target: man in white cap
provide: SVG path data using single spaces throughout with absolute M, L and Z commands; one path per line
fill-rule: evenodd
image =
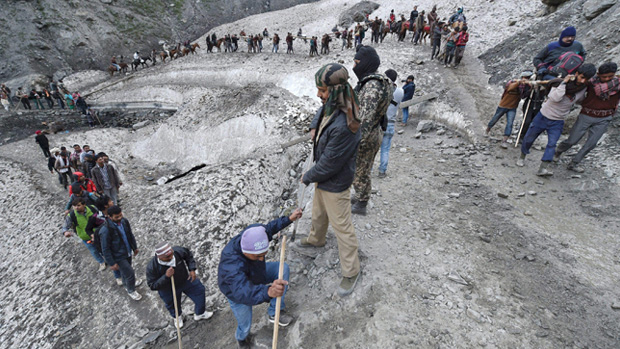
M 289 265 L 284 264 L 282 279 L 278 279 L 279 262 L 265 262 L 265 256 L 268 251 L 269 243 L 277 233 L 302 216 L 302 209 L 296 209 L 289 217 L 284 216 L 274 220 L 265 225 L 261 224 L 253 224 L 246 228 L 243 232 L 232 239 L 223 249 L 218 269 L 218 287 L 227 298 L 238 323 L 235 335 L 239 348 L 250 348 L 252 342 L 250 331 L 252 320 L 252 306 L 267 302 L 271 302 L 268 308 L 268 318 L 271 323 L 275 322 L 276 298 L 282 296 L 281 310 L 285 309 L 284 296 L 287 288 L 289 277 Z M 290 316 L 281 312 L 279 320 L 279 325 L 284 327 L 289 325 L 294 319 Z
M 191 252 L 187 248 L 176 246 L 172 247 L 169 243 L 164 242 L 159 244 L 155 248 L 155 255 L 147 266 L 146 271 L 147 283 L 151 290 L 157 290 L 167 309 L 173 318 L 175 318 L 174 296 L 173 295 L 171 279 L 174 277 L 177 304 L 179 315 L 179 320 L 178 324 L 179 328 L 183 328 L 183 322 L 181 302 L 181 293 L 185 293 L 195 303 L 194 318 L 196 321 L 209 319 L 214 313 L 205 311 L 205 288 L 196 275 L 196 262 Z

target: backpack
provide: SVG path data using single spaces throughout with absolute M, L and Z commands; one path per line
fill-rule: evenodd
M 367 76 L 360 81 L 358 87 L 355 88 L 357 94 L 365 84 L 369 81 L 374 79 L 379 81 L 385 85 L 389 86 L 388 90 L 389 92 L 387 97 L 389 100 L 388 106 L 393 100 L 393 89 L 391 88 L 392 84 L 387 77 L 377 74 L 374 74 Z M 388 119 L 386 114 L 387 106 L 386 106 L 382 116 L 378 124 L 373 127 L 380 126 L 383 132 L 387 130 L 388 123 Z
M 554 63 L 557 62 L 556 64 L 548 68 L 550 75 L 553 75 L 562 78 L 574 73 L 582 65 L 584 61 L 583 57 L 573 52 L 566 52 L 560 56 Z

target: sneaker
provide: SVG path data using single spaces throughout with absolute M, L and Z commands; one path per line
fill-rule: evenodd
M 293 317 L 281 311 L 279 319 L 279 326 L 284 327 L 288 326 L 288 325 L 294 321 Z M 268 318 L 270 323 L 275 323 L 275 315 L 273 316 L 269 315 Z
M 359 201 L 352 205 L 352 207 L 351 212 L 354 214 L 364 215 L 364 217 L 367 213 L 367 206 L 368 202 L 366 201 Z
M 520 167 L 524 167 L 524 159 L 519 158 L 516 163 L 516 166 Z
M 378 178 L 384 178 L 386 177 L 386 173 L 384 172 L 379 172 L 378 174 Z
M 555 152 L 553 158 L 553 162 L 558 162 L 560 160 L 561 154 L 562 153 Z
M 181 313 L 178 318 L 178 329 L 183 328 L 184 324 L 183 319 L 183 317 Z M 177 323 L 177 319 L 175 318 L 173 318 L 173 324 L 175 327 L 176 329 Z
M 194 319 L 195 321 L 206 320 L 212 317 L 213 316 L 213 312 L 211 312 L 205 311 L 203 314 L 199 315 L 194 314 Z
M 578 173 L 582 173 L 585 172 L 585 169 L 578 164 L 571 161 L 567 167 L 567 169 Z
M 487 127 L 486 127 L 484 132 L 485 134 L 485 136 L 489 136 L 490 134 L 491 128 Z
M 254 337 L 250 334 L 248 334 L 248 336 L 243 340 L 239 341 L 239 340 L 237 341 L 238 347 L 239 348 L 241 349 L 252 348 L 252 337 Z
M 106 268 L 106 264 L 104 263 L 100 263 L 99 266 L 98 271 L 100 272 L 105 270 Z
M 507 141 L 502 141 L 501 145 L 500 143 L 501 148 L 505 149 L 509 149 L 508 148 L 509 145 Z
M 116 284 L 119 286 L 123 286 L 123 283 L 122 278 L 116 278 L 115 281 L 116 279 Z
M 343 278 L 337 291 L 340 297 L 344 297 L 352 293 L 360 276 L 361 272 L 356 275 L 352 277 L 343 277 Z
M 541 164 L 537 173 L 535 174 L 538 176 L 544 177 L 547 176 L 552 176 L 553 174 L 552 170 L 548 169 L 549 163 L 547 162 L 541 162 Z
M 133 299 L 137 301 L 143 298 L 142 297 L 137 291 L 135 291 L 127 294 Z
M 139 278 L 135 280 L 135 287 L 136 287 L 140 286 L 143 282 L 143 279 Z

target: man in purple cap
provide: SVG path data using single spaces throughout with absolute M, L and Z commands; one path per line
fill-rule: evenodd
M 227 298 L 238 323 L 235 336 L 238 342 L 239 348 L 251 348 L 251 340 L 250 331 L 252 320 L 252 306 L 264 303 L 269 301 L 268 318 L 271 323 L 275 323 L 276 298 L 282 296 L 281 309 L 285 308 L 284 296 L 287 288 L 289 277 L 289 267 L 285 263 L 283 270 L 283 279 L 278 279 L 279 262 L 265 262 L 265 256 L 268 252 L 269 244 L 274 235 L 302 216 L 302 209 L 297 209 L 288 217 L 284 216 L 274 220 L 265 225 L 261 224 L 253 224 L 246 228 L 243 232 L 232 239 L 223 249 L 218 269 L 218 287 Z M 294 318 L 286 314 L 280 313 L 279 325 L 284 327 L 290 324 Z

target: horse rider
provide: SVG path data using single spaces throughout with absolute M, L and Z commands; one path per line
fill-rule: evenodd
M 163 47 L 163 51 L 166 52 L 167 55 L 171 58 L 172 58 L 169 51 L 169 47 L 167 43 L 165 41 L 162 46 Z
M 121 69 L 120 65 L 117 64 L 116 60 L 116 56 L 112 56 L 111 63 L 117 70 L 118 71 L 122 70 Z
M 134 62 L 135 63 L 142 63 L 143 61 L 140 56 L 140 55 L 139 51 L 136 51 L 133 56 Z

